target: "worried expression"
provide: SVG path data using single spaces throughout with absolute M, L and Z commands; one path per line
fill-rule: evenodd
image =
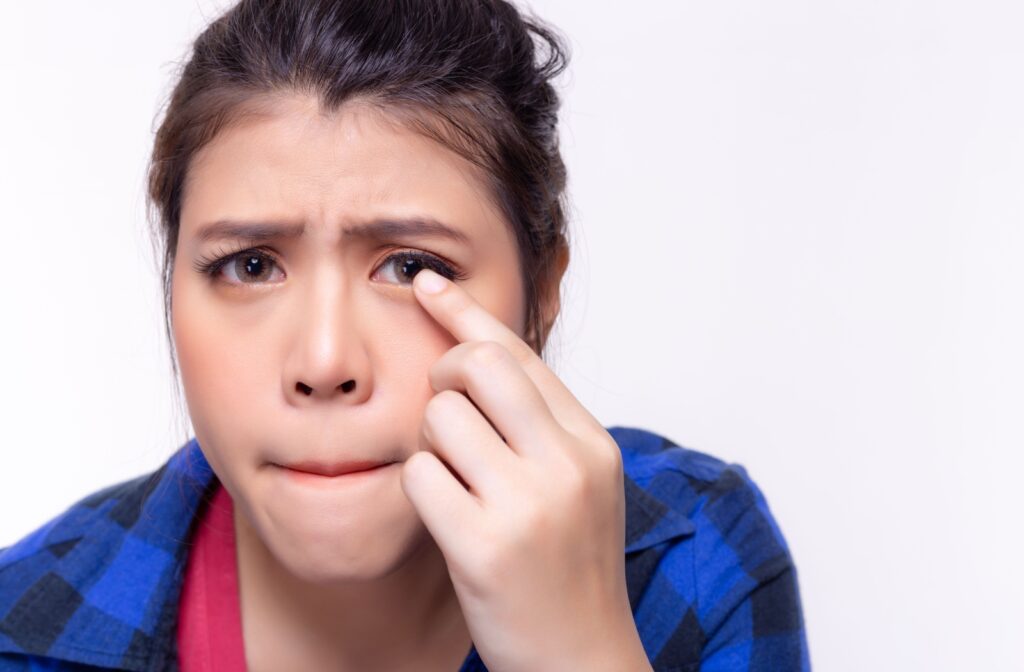
M 249 525 L 275 558 L 297 576 L 313 581 L 374 578 L 388 573 L 425 540 L 426 530 L 401 488 L 398 464 L 425 446 L 421 434 L 423 410 L 434 393 L 428 381 L 428 368 L 457 342 L 416 302 L 411 281 L 420 268 L 429 268 L 457 282 L 496 317 L 522 335 L 525 306 L 515 238 L 485 188 L 480 170 L 453 152 L 364 105 L 348 104 L 331 116 L 322 115 L 315 100 L 297 96 L 278 100 L 269 111 L 224 129 L 193 158 L 184 192 L 172 284 L 172 330 L 186 399 L 196 438 L 217 475 L 234 500 L 239 525 Z M 335 488 L 293 478 L 280 465 L 365 461 L 395 462 Z

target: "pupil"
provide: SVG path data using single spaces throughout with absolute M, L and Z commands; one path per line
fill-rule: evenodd
M 408 277 L 412 277 L 416 274 L 408 269 L 412 267 L 419 267 L 420 265 L 419 261 L 409 258 L 402 264 L 402 272 Z
M 256 275 L 257 276 L 261 275 L 259 272 L 253 273 L 253 269 L 254 267 L 258 268 L 262 266 L 262 262 L 260 258 L 255 256 L 250 256 L 246 258 L 245 268 L 247 273 Z

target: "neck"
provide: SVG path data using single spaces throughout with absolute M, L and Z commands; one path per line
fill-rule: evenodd
M 330 584 L 312 583 L 294 575 L 273 556 L 236 506 L 234 514 L 243 633 L 247 660 L 258 669 L 398 670 L 419 660 L 421 670 L 425 660 L 439 660 L 439 669 L 457 669 L 469 650 L 471 640 L 441 551 L 429 534 L 394 571 L 373 580 Z

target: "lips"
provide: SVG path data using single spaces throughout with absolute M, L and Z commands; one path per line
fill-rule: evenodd
M 293 471 L 328 477 L 371 470 L 392 463 L 383 459 L 382 461 L 350 461 L 335 463 L 327 463 L 308 461 L 282 466 Z

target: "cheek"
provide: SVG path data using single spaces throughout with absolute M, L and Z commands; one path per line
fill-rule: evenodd
M 368 324 L 373 325 L 363 335 L 372 366 L 372 373 L 374 380 L 374 394 L 394 407 L 394 418 L 401 418 L 407 422 L 420 422 L 424 406 L 435 393 L 430 387 L 428 375 L 430 368 L 458 342 L 417 304 L 410 303 L 403 309 L 382 305 Z
M 259 345 L 255 338 L 244 338 L 245 327 L 237 324 L 199 290 L 179 281 L 176 286 L 172 308 L 172 329 L 183 389 L 192 422 L 201 445 L 223 445 L 218 439 L 252 422 L 255 413 L 249 396 L 262 385 L 257 381 L 261 359 L 252 351 Z

